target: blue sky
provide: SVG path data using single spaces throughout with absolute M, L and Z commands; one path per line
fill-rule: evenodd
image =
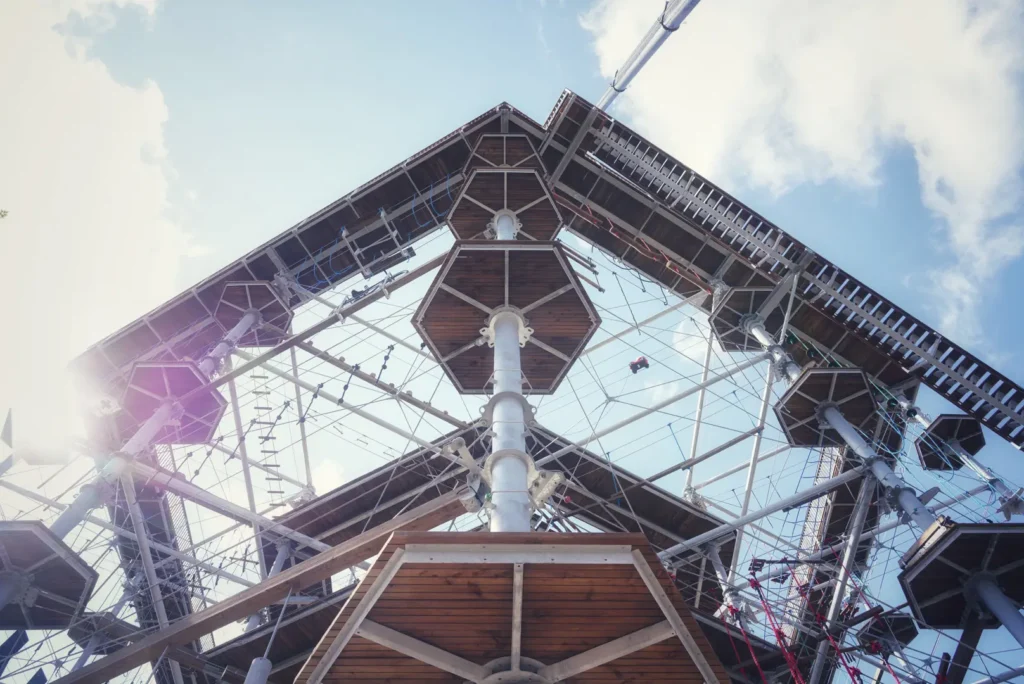
M 201 2 L 197 0 L 71 0 L 4 6 L 12 21 L 0 21 L 1 90 L 15 105 L 0 113 L 0 132 L 11 163 L 0 169 L 0 205 L 12 213 L 0 226 L 0 253 L 16 255 L 0 276 L 2 291 L 18 293 L 8 323 L 27 334 L 5 337 L 0 408 L 13 403 L 26 430 L 52 428 L 60 368 L 82 349 L 504 99 L 542 122 L 564 87 L 596 101 L 621 58 L 655 17 L 662 3 L 541 1 L 455 2 L 341 3 Z M 1018 255 L 1024 217 L 1021 208 L 1022 50 L 1020 11 L 1004 1 L 971 15 L 968 2 L 919 4 L 905 16 L 878 0 L 863 3 L 787 1 L 780 11 L 750 0 L 705 0 L 612 111 L 798 238 L 1019 380 L 1024 380 L 1019 293 L 1024 291 L 1024 273 Z M 985 459 L 1024 483 L 1018 452 L 991 442 Z M 625 466 L 647 475 L 678 456 L 661 448 L 650 460 L 638 455 Z M 672 377 L 622 378 L 621 391 L 659 399 L 650 386 Z M 975 250 L 954 236 L 996 236 L 999 247 Z M 787 460 L 761 471 L 791 478 L 800 462 Z M 643 426 L 664 447 L 667 415 Z M 623 433 L 607 445 L 617 457 L 639 433 Z M 709 428 L 701 441 L 708 449 L 731 434 Z M 945 302 L 971 305 L 966 315 L 943 316 Z M 935 279 L 951 272 L 961 277 L 959 290 Z M 639 318 L 659 309 L 652 297 L 636 312 Z M 750 453 L 745 444 L 731 455 L 737 464 Z M 625 316 L 613 293 L 604 303 Z M 925 407 L 934 415 L 944 408 L 934 399 Z M 674 343 L 672 318 L 662 337 Z

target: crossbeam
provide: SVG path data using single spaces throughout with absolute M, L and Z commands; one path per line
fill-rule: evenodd
M 663 641 L 674 636 L 675 632 L 669 622 L 666 620 L 641 629 L 541 669 L 537 673 L 546 680 L 553 683 L 562 681 Z

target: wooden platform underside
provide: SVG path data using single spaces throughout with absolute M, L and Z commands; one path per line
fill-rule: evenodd
M 645 629 L 663 628 L 671 619 L 645 582 L 642 572 L 648 573 L 704 661 L 723 684 L 729 681 L 727 672 L 641 534 L 579 534 L 403 533 L 394 535 L 306 662 L 295 682 L 307 682 L 322 662 L 331 663 L 322 681 L 416 681 L 465 682 L 467 677 L 420 661 L 381 645 L 378 629 L 392 630 L 478 668 L 513 654 L 516 569 L 511 556 L 495 558 L 504 549 L 514 549 L 525 562 L 521 567 L 521 657 L 549 666 L 574 662 L 566 660 Z M 643 647 L 559 681 L 574 682 L 704 682 L 704 678 L 680 639 L 668 631 Z M 344 639 L 343 648 L 332 663 L 331 650 Z M 546 553 L 559 562 L 543 562 Z M 451 551 L 461 554 L 454 557 L 438 555 Z M 481 562 L 466 562 L 470 553 Z M 594 561 L 602 554 L 612 562 Z M 427 553 L 440 562 L 426 562 Z

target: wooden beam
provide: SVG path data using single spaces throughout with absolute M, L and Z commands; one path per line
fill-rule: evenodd
M 522 625 L 523 621 L 522 612 L 524 569 L 523 563 L 515 563 L 513 579 L 513 617 L 510 670 L 515 671 L 520 671 Z
M 404 548 L 397 548 L 382 569 L 367 592 L 362 596 L 340 631 L 329 644 L 325 653 L 319 659 L 308 679 L 308 684 L 321 684 L 339 656 L 359 628 L 362 622 L 403 564 Z
M 358 636 L 447 672 L 474 683 L 481 682 L 488 676 L 488 670 L 483 667 L 449 652 L 367 619 L 365 618 L 355 632 Z
M 638 572 L 686 651 L 697 667 L 707 684 L 722 684 L 705 656 L 662 587 L 644 555 L 639 550 L 633 550 L 634 564 Z
M 348 540 L 224 601 L 172 623 L 169 627 L 121 649 L 57 680 L 55 684 L 85 684 L 110 680 L 159 657 L 165 648 L 185 645 L 232 622 L 245 618 L 260 608 L 282 599 L 291 591 L 296 593 L 379 552 L 392 533 L 414 523 L 434 521 L 434 525 L 449 521 L 464 509 L 460 500 L 465 491 L 456 489 Z
M 666 620 L 631 633 L 624 636 L 543 668 L 537 673 L 548 682 L 559 682 L 572 677 L 663 641 L 676 634 L 669 622 Z

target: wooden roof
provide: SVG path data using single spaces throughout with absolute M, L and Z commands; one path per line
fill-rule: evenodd
M 511 563 L 464 562 L 435 564 L 413 561 L 401 566 L 391 579 L 387 573 L 392 560 L 420 545 L 473 552 L 483 543 L 491 553 L 533 547 L 571 558 L 574 548 L 623 548 L 639 551 L 640 561 L 656 580 L 704 659 L 723 684 L 730 677 L 643 536 L 631 534 L 477 533 L 427 533 L 395 533 L 329 628 L 298 675 L 297 683 L 306 682 L 351 619 L 362 623 L 362 611 L 370 621 L 481 666 L 508 656 L 513 648 L 513 567 Z M 585 565 L 569 563 L 527 563 L 523 566 L 521 658 L 551 665 L 669 619 L 634 565 Z M 427 665 L 370 642 L 373 637 L 352 636 L 330 668 L 323 681 L 369 682 L 422 681 L 464 682 L 464 677 Z M 675 636 L 670 635 L 662 642 L 563 681 L 574 682 L 636 681 L 657 682 L 704 682 L 695 662 Z M 375 588 L 378 577 L 388 578 L 382 592 Z M 364 600 L 373 607 L 360 608 Z

